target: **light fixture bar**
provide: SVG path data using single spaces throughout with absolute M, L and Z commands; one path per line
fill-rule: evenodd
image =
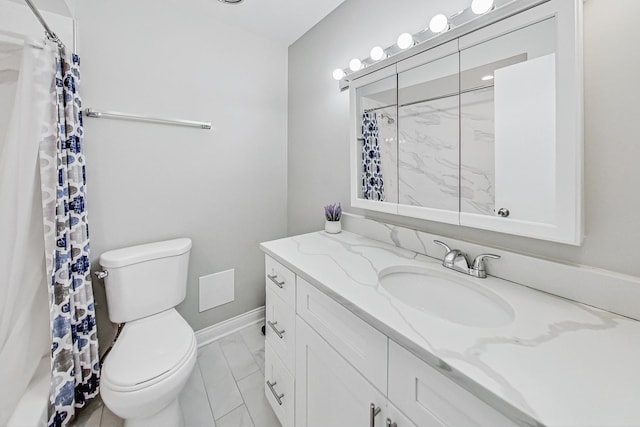
M 479 14 L 473 11 L 471 5 L 465 9 L 446 18 L 448 24 L 442 32 L 436 33 L 427 28 L 413 34 L 407 33 L 414 40 L 410 47 L 401 50 L 396 43 L 383 49 L 384 56 L 378 60 L 369 57 L 361 61 L 362 69 L 352 72 L 348 67 L 336 69 L 333 76 L 339 83 L 340 90 L 344 90 L 349 87 L 349 82 L 415 55 L 430 49 L 436 46 L 458 38 L 476 30 L 546 2 L 550 0 L 473 0 L 472 5 L 476 3 L 476 11 L 481 11 L 487 8 L 487 3 L 491 2 L 491 7 L 485 12 Z M 338 70 L 342 71 L 343 75 L 338 79 Z

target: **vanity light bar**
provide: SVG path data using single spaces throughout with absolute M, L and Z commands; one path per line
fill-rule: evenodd
M 338 81 L 342 80 L 350 74 L 357 72 L 368 65 L 380 61 L 414 46 L 419 43 L 433 38 L 448 31 L 452 26 L 451 22 L 457 17 L 464 15 L 467 11 L 471 11 L 471 18 L 467 22 L 477 16 L 483 15 L 495 9 L 495 0 L 473 0 L 470 6 L 462 11 L 449 17 L 443 14 L 436 14 L 430 20 L 428 28 L 415 34 L 405 33 L 400 34 L 395 45 L 390 46 L 385 49 L 380 46 L 376 46 L 371 49 L 370 57 L 364 60 L 357 58 L 353 58 L 350 62 L 348 68 L 338 68 L 333 71 L 333 78 Z M 462 25 L 464 21 L 457 24 Z

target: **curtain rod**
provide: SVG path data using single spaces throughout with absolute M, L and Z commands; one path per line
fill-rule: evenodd
M 86 117 L 99 118 L 103 118 L 101 117 L 109 118 L 141 121 L 146 122 L 158 123 L 176 125 L 180 126 L 195 127 L 207 130 L 212 129 L 212 124 L 209 122 L 204 122 L 187 120 L 170 118 L 164 118 L 142 115 L 136 115 L 112 111 L 103 111 L 92 108 L 86 108 L 82 110 Z
M 56 43 L 61 49 L 64 45 L 57 35 L 53 32 L 49 26 L 31 0 L 25 0 L 25 2 L 29 7 L 38 20 L 44 28 L 45 30 L 46 37 L 50 40 Z

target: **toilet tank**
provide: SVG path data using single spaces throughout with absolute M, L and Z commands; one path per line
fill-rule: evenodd
M 131 321 L 152 315 L 174 307 L 183 301 L 186 295 L 186 291 L 189 257 L 192 244 L 190 239 L 186 238 L 176 239 L 124 248 L 106 252 L 100 256 L 100 264 L 108 274 L 104 279 L 110 321 L 120 323 Z

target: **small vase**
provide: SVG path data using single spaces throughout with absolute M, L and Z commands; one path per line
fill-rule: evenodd
M 341 223 L 338 219 L 338 221 L 327 221 L 329 220 L 325 221 L 325 231 L 330 234 L 336 234 L 341 232 Z

